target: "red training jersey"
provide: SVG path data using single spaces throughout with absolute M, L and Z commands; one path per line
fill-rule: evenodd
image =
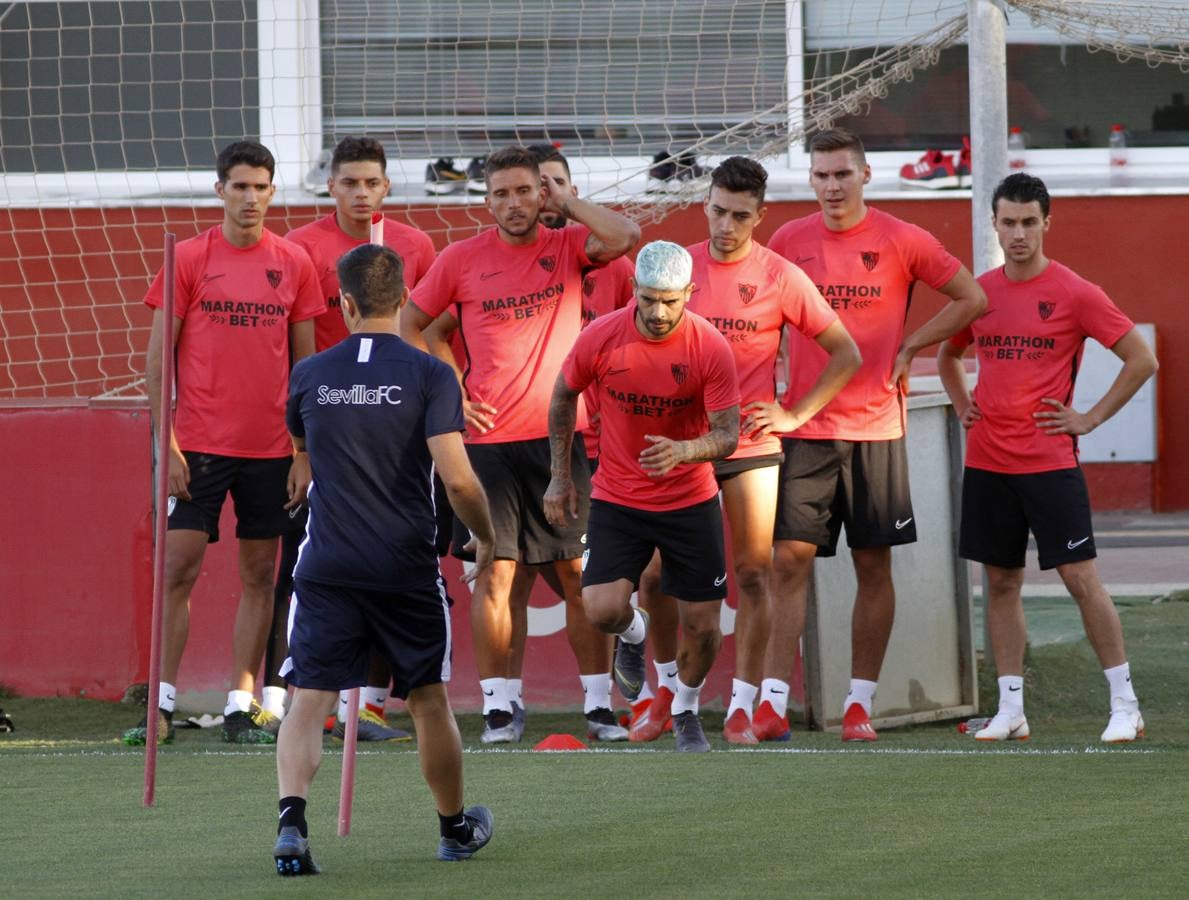
M 632 301 L 634 293 L 633 282 L 635 267 L 629 258 L 621 256 L 601 268 L 590 268 L 585 270 L 582 287 L 583 299 L 582 319 L 584 328 L 597 318 L 622 308 Z M 583 433 L 587 456 L 593 460 L 598 457 L 599 443 L 598 425 L 592 420 L 599 410 L 598 390 L 592 387 L 583 392 L 583 400 L 588 414 L 592 419 L 591 426 Z
M 838 318 L 805 273 L 776 253 L 755 242 L 746 258 L 730 263 L 718 262 L 711 254 L 708 240 L 687 248 L 693 259 L 693 282 L 695 286 L 688 307 L 708 320 L 723 334 L 733 351 L 743 404 L 774 401 L 775 397 L 775 369 L 781 334 L 785 322 L 811 342 Z M 730 458 L 737 459 L 780 454 L 781 446 L 779 436 L 771 434 L 754 440 L 741 433 L 737 450 Z
M 290 455 L 293 450 L 284 419 L 290 366 L 289 325 L 318 316 L 326 310 L 312 262 L 301 249 L 265 229 L 260 242 L 243 250 L 226 241 L 220 224 L 177 244 L 175 255 L 175 316 L 183 321 L 176 348 L 176 392 L 175 433 L 180 449 L 245 458 L 272 458 Z M 159 270 L 143 302 L 157 310 L 163 305 L 164 272 Z
M 454 304 L 466 356 L 463 385 L 469 398 L 495 407 L 494 426 L 487 434 L 467 434 L 469 443 L 498 443 L 538 439 L 548 435 L 548 406 L 562 361 L 580 331 L 582 312 L 582 270 L 591 265 L 583 247 L 589 231 L 581 226 L 554 230 L 539 226 L 536 242 L 525 246 L 510 245 L 500 238 L 497 227 L 489 229 L 475 237 L 451 244 L 442 252 L 412 294 L 411 302 L 432 319 Z M 579 405 L 579 429 L 587 426 L 585 410 Z
M 676 329 L 659 342 L 644 338 L 635 325 L 635 303 L 594 321 L 579 337 L 561 369 L 568 385 L 578 391 L 593 385 L 601 395 L 600 462 L 592 480 L 591 497 L 642 510 L 661 511 L 679 509 L 701 503 L 717 495 L 718 488 L 710 462 L 680 464 L 661 478 L 650 476 L 639 464 L 639 454 L 651 444 L 644 435 L 661 435 L 677 441 L 699 437 L 709 430 L 707 412 L 730 408 L 741 401 L 731 348 L 713 325 L 688 309 Z
M 337 344 L 349 335 L 341 313 L 337 262 L 347 252 L 368 241 L 356 239 L 345 233 L 338 225 L 335 212 L 320 219 L 289 232 L 284 238 L 304 248 L 314 264 L 326 302 L 327 311 L 315 319 L 315 344 L 319 352 Z M 384 217 L 384 244 L 399 254 L 404 262 L 404 282 L 411 290 L 428 270 L 436 255 L 432 240 L 424 233 L 410 226 Z
M 1045 397 L 1070 405 L 1087 336 L 1110 348 L 1134 327 L 1133 322 L 1114 305 L 1102 289 L 1051 259 L 1042 273 L 1026 281 L 1010 281 L 1002 267 L 984 273 L 978 280 L 989 298 L 985 313 L 949 341 L 961 349 L 975 343 L 978 362 L 978 380 L 972 396 L 983 416 L 968 429 L 966 465 L 999 473 L 1026 474 L 1071 468 L 1077 465 L 1077 436 L 1043 433 L 1032 413 L 1053 409 L 1040 401 Z
M 838 315 L 863 355 L 862 367 L 823 409 L 791 435 L 801 438 L 861 441 L 897 439 L 904 435 L 906 408 L 898 386 L 889 391 L 887 384 L 902 340 L 913 284 L 920 280 L 934 288 L 941 288 L 955 276 L 962 265 L 929 232 L 870 207 L 862 222 L 847 231 L 835 232 L 826 228 L 821 212 L 781 225 L 768 246 L 803 269 Z M 827 364 L 828 354 L 812 341 L 798 334 L 789 334 L 790 367 L 789 384 L 783 403 L 787 406 L 810 389 Z

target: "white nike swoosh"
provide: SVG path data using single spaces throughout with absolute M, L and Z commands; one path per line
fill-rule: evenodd
M 727 576 L 724 572 L 724 575 L 719 578 L 716 578 L 714 583 L 716 587 L 722 585 L 725 581 Z
M 1082 539 L 1075 542 L 1073 541 L 1067 541 L 1067 548 L 1071 550 L 1075 549 L 1086 542 L 1091 538 L 1086 537 Z
M 287 807 L 279 813 L 279 818 L 283 819 L 286 814 L 293 808 L 291 807 Z
M 908 524 L 912 522 L 913 517 L 910 517 L 902 521 L 898 520 L 895 522 L 895 526 L 896 530 L 900 530 L 907 526 Z

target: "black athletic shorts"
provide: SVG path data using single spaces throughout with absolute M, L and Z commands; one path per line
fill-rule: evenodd
M 585 550 L 590 488 L 590 477 L 585 449 L 581 435 L 575 435 L 571 453 L 572 477 L 579 496 L 579 516 L 561 529 L 548 523 L 543 510 L 543 496 L 550 482 L 551 462 L 548 438 L 492 444 L 468 444 L 466 449 L 472 466 L 486 493 L 496 537 L 495 554 L 496 559 L 511 559 L 533 564 L 580 558 Z M 466 528 L 455 528 L 455 545 L 466 532 Z
M 841 528 L 845 525 L 848 545 L 855 550 L 914 543 L 917 538 L 910 494 L 905 438 L 882 441 L 859 441 L 782 438 L 784 453 L 774 539 L 792 540 L 815 544 L 821 557 L 834 557 Z
M 647 511 L 599 500 L 591 501 L 589 529 L 589 551 L 584 560 L 582 583 L 584 587 L 625 579 L 638 587 L 640 577 L 657 548 L 661 553 L 661 592 L 684 601 L 724 600 L 728 592 L 721 509 L 717 497 L 692 506 L 670 511 Z
M 1004 474 L 968 467 L 964 471 L 959 547 L 959 555 L 963 558 L 1003 568 L 1022 568 L 1025 564 L 1029 529 L 1036 538 L 1040 568 L 1048 570 L 1064 564 L 1096 558 L 1089 496 L 1081 467 L 1030 474 Z
M 782 464 L 784 459 L 784 454 L 772 454 L 747 458 L 714 460 L 712 464 L 717 482 L 720 486 L 727 481 L 746 471 L 773 466 L 778 466 Z
M 295 687 L 329 691 L 337 691 L 366 685 L 372 647 L 385 656 L 393 672 L 393 694 L 403 700 L 413 688 L 450 681 L 451 655 L 451 625 L 444 584 L 440 577 L 428 583 L 408 584 L 392 591 L 323 584 L 298 578 L 288 621 L 289 656 L 280 673 Z
M 292 456 L 264 459 L 232 457 L 183 450 L 190 472 L 189 491 L 192 499 L 169 498 L 168 530 L 193 530 L 207 532 L 210 544 L 219 541 L 219 518 L 227 493 L 231 492 L 237 520 L 236 538 L 249 540 L 273 538 L 305 526 L 305 505 L 289 512 L 284 507 L 288 500 L 288 477 L 292 461 Z

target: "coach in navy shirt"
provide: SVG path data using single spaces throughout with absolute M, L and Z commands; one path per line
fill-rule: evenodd
M 347 253 L 338 263 L 343 313 L 352 337 L 296 365 L 291 376 L 287 420 L 298 458 L 293 500 L 308 494 L 309 519 L 294 575 L 295 593 L 290 616 L 289 655 L 282 672 L 296 691 L 279 735 L 277 751 L 280 821 L 274 855 L 279 875 L 315 874 L 318 870 L 309 851 L 304 805 L 322 753 L 322 722 L 342 689 L 364 685 L 372 645 L 384 652 L 392 666 L 395 695 L 406 699 L 418 733 L 418 749 L 432 764 L 422 766 L 438 809 L 441 831 L 438 859 L 466 859 L 489 841 L 493 819 L 485 806 L 463 809 L 461 740 L 444 685 L 450 678 L 451 634 L 447 596 L 437 563 L 432 475 L 436 468 L 455 512 L 476 537 L 476 567 L 466 580 L 472 580 L 492 561 L 494 538 L 486 497 L 470 466 L 460 435 L 464 426 L 459 385 L 453 371 L 442 362 L 404 343 L 398 336 L 397 316 L 407 296 L 400 257 L 388 248 L 367 243 Z

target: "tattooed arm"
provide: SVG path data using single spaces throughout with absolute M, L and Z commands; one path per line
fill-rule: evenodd
M 640 453 L 639 462 L 648 474 L 655 477 L 663 476 L 679 464 L 709 461 L 726 457 L 735 451 L 739 439 L 740 408 L 737 404 L 726 409 L 707 412 L 711 431 L 700 437 L 684 441 L 673 441 L 667 437 L 652 435 L 644 436 L 653 444 Z
M 577 402 L 580 392 L 570 388 L 563 374 L 559 373 L 551 399 L 548 421 L 551 461 L 551 480 L 544 495 L 543 504 L 547 521 L 554 525 L 563 526 L 567 523 L 567 512 L 571 520 L 578 517 L 578 493 L 572 479 L 570 457 L 577 416 Z

